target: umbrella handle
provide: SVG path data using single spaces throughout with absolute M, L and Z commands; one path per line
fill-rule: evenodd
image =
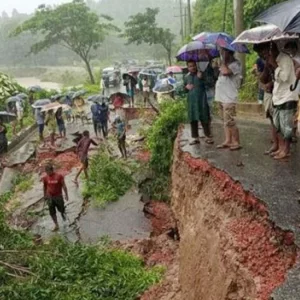
M 290 91 L 295 91 L 297 88 L 299 81 L 298 79 L 297 79 L 294 84 L 295 85 L 291 85 L 290 87 Z

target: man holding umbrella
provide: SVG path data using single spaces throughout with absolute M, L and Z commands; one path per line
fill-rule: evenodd
M 236 106 L 238 98 L 238 90 L 240 86 L 241 82 L 242 75 L 242 70 L 241 65 L 239 61 L 235 59 L 233 51 L 224 48 L 220 48 L 220 53 L 222 60 L 220 70 L 220 74 L 218 80 L 216 84 L 216 101 L 219 102 L 219 106 L 221 117 L 224 123 L 225 141 L 221 144 L 216 147 L 220 149 L 228 148 L 233 151 L 234 150 L 238 150 L 241 148 L 240 144 L 239 131 L 237 127 L 235 118 L 236 116 Z

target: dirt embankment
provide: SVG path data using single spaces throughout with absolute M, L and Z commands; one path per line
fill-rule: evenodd
M 172 176 L 172 208 L 176 218 L 180 236 L 179 259 L 179 280 L 181 287 L 181 299 L 196 300 L 269 300 L 273 290 L 283 283 L 289 269 L 295 264 L 297 253 L 292 234 L 276 228 L 268 219 L 267 209 L 264 204 L 250 194 L 244 191 L 241 185 L 230 178 L 226 173 L 216 169 L 204 160 L 194 159 L 188 154 L 181 151 L 178 143 L 176 143 Z

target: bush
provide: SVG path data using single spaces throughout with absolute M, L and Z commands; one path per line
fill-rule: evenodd
M 187 112 L 186 105 L 184 100 L 176 100 L 176 102 L 166 102 L 161 105 L 161 109 L 160 114 L 149 129 L 147 136 L 147 145 L 151 153 L 150 165 L 153 170 L 159 174 L 168 174 L 172 163 L 173 147 L 174 142 L 176 138 L 179 125 L 187 121 Z
M 104 299 L 134 300 L 144 291 L 152 285 L 158 282 L 162 276 L 162 268 L 144 269 L 142 260 L 126 252 L 109 248 L 107 243 L 102 243 L 96 246 L 92 246 L 68 243 L 60 238 L 55 238 L 43 245 L 35 245 L 31 235 L 23 231 L 12 229 L 5 222 L 6 217 L 4 208 L 7 201 L 13 196 L 12 192 L 0 196 L 0 298 L 12 300 L 26 299 L 35 300 L 79 300 L 83 299 L 92 300 Z M 17 182 L 22 182 L 20 177 Z
M 110 202 L 118 200 L 120 196 L 124 195 L 131 186 L 133 182 L 132 178 L 128 171 L 124 168 L 122 164 L 110 157 L 106 150 L 104 146 L 99 149 L 99 151 L 91 160 L 90 164 L 89 177 L 90 175 L 89 183 L 86 184 L 83 194 L 86 197 L 91 197 L 96 204 L 101 206 L 107 202 Z

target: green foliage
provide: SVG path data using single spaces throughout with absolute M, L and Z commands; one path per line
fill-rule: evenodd
M 174 45 L 175 35 L 168 29 L 157 26 L 156 19 L 157 15 L 159 12 L 159 8 L 147 8 L 145 13 L 139 13 L 130 17 L 129 21 L 125 22 L 125 33 L 121 36 L 127 38 L 129 44 L 134 43 L 138 45 L 145 43 L 150 45 L 155 44 L 161 45 L 166 51 L 169 63 L 171 66 L 171 62 L 172 50 Z
M 170 189 L 171 179 L 170 174 L 167 175 L 162 173 L 162 174 L 157 173 L 154 178 L 144 183 L 141 187 L 141 191 L 147 195 L 152 199 L 156 200 L 157 201 L 161 201 L 168 202 L 170 199 Z
M 150 165 L 154 171 L 158 174 L 168 174 L 172 163 L 173 145 L 177 134 L 178 128 L 180 124 L 186 122 L 187 118 L 186 113 L 186 106 L 184 100 L 179 100 L 179 99 L 174 102 L 167 102 L 163 103 L 161 107 L 160 114 L 151 126 L 147 135 L 147 144 L 150 151 L 151 155 Z
M 71 244 L 59 238 L 55 238 L 45 245 L 34 245 L 32 236 L 25 232 L 12 229 L 5 222 L 6 216 L 4 206 L 13 195 L 13 191 L 0 196 L 0 233 L 1 237 L 0 244 L 0 299 L 17 300 L 21 299 L 40 300 L 79 300 L 83 299 L 92 300 L 104 299 L 111 300 L 135 300 L 145 290 L 160 280 L 163 272 L 162 268 L 145 269 L 141 260 L 123 251 L 110 249 L 108 243 L 104 241 L 96 246 L 90 246 L 78 244 Z M 21 177 L 15 182 L 22 183 Z
M 90 77 L 91 83 L 95 83 L 90 64 L 92 57 L 92 52 L 98 49 L 108 33 L 113 30 L 119 30 L 110 23 L 100 23 L 98 15 L 90 10 L 84 1 L 80 0 L 73 0 L 72 2 L 53 7 L 41 5 L 32 18 L 26 21 L 20 26 L 16 28 L 13 34 L 16 36 L 24 32 L 31 32 L 32 34 L 43 33 L 43 39 L 33 44 L 31 48 L 31 53 L 37 53 L 50 48 L 55 45 L 59 44 L 76 53 L 85 63 Z M 110 22 L 111 18 L 101 15 L 106 21 Z
M 5 101 L 16 92 L 19 91 L 19 85 L 8 76 L 5 74 L 0 72 L 0 110 L 3 109 L 5 109 L 6 106 Z
M 133 182 L 132 178 L 128 171 L 124 167 L 120 161 L 117 161 L 109 156 L 109 155 L 106 151 L 105 147 L 101 147 L 96 155 L 91 159 L 90 166 L 89 174 L 90 178 L 88 184 L 87 182 L 83 194 L 86 197 L 91 197 L 97 205 L 102 205 L 108 202 L 115 201 L 121 196 L 125 194 L 126 192 L 131 186 Z
M 25 192 L 30 189 L 33 185 L 34 181 L 32 176 L 33 175 L 29 174 L 20 173 L 14 178 L 13 183 L 15 187 L 15 190 L 21 192 Z
M 242 87 L 239 92 L 239 100 L 243 102 L 255 102 L 257 101 L 258 87 L 258 78 L 252 73 L 253 67 L 255 63 L 258 56 L 255 52 L 254 52 L 249 55 L 247 55 L 246 60 L 246 77 L 245 81 L 242 86 Z
M 17 300 L 21 299 L 40 300 L 79 300 L 83 299 L 92 300 L 102 299 L 113 300 L 117 299 L 122 300 L 137 299 L 138 295 L 152 285 L 160 280 L 162 273 L 162 269 L 156 268 L 147 271 L 143 267 L 142 261 L 125 252 L 117 250 L 111 250 L 104 246 L 98 246 L 72 245 L 60 239 L 53 239 L 50 244 L 39 248 L 40 253 L 34 253 L 27 257 L 26 261 L 31 271 L 36 276 L 29 276 L 21 280 L 7 280 L 5 285 L 0 285 L 0 293 L 3 299 Z

